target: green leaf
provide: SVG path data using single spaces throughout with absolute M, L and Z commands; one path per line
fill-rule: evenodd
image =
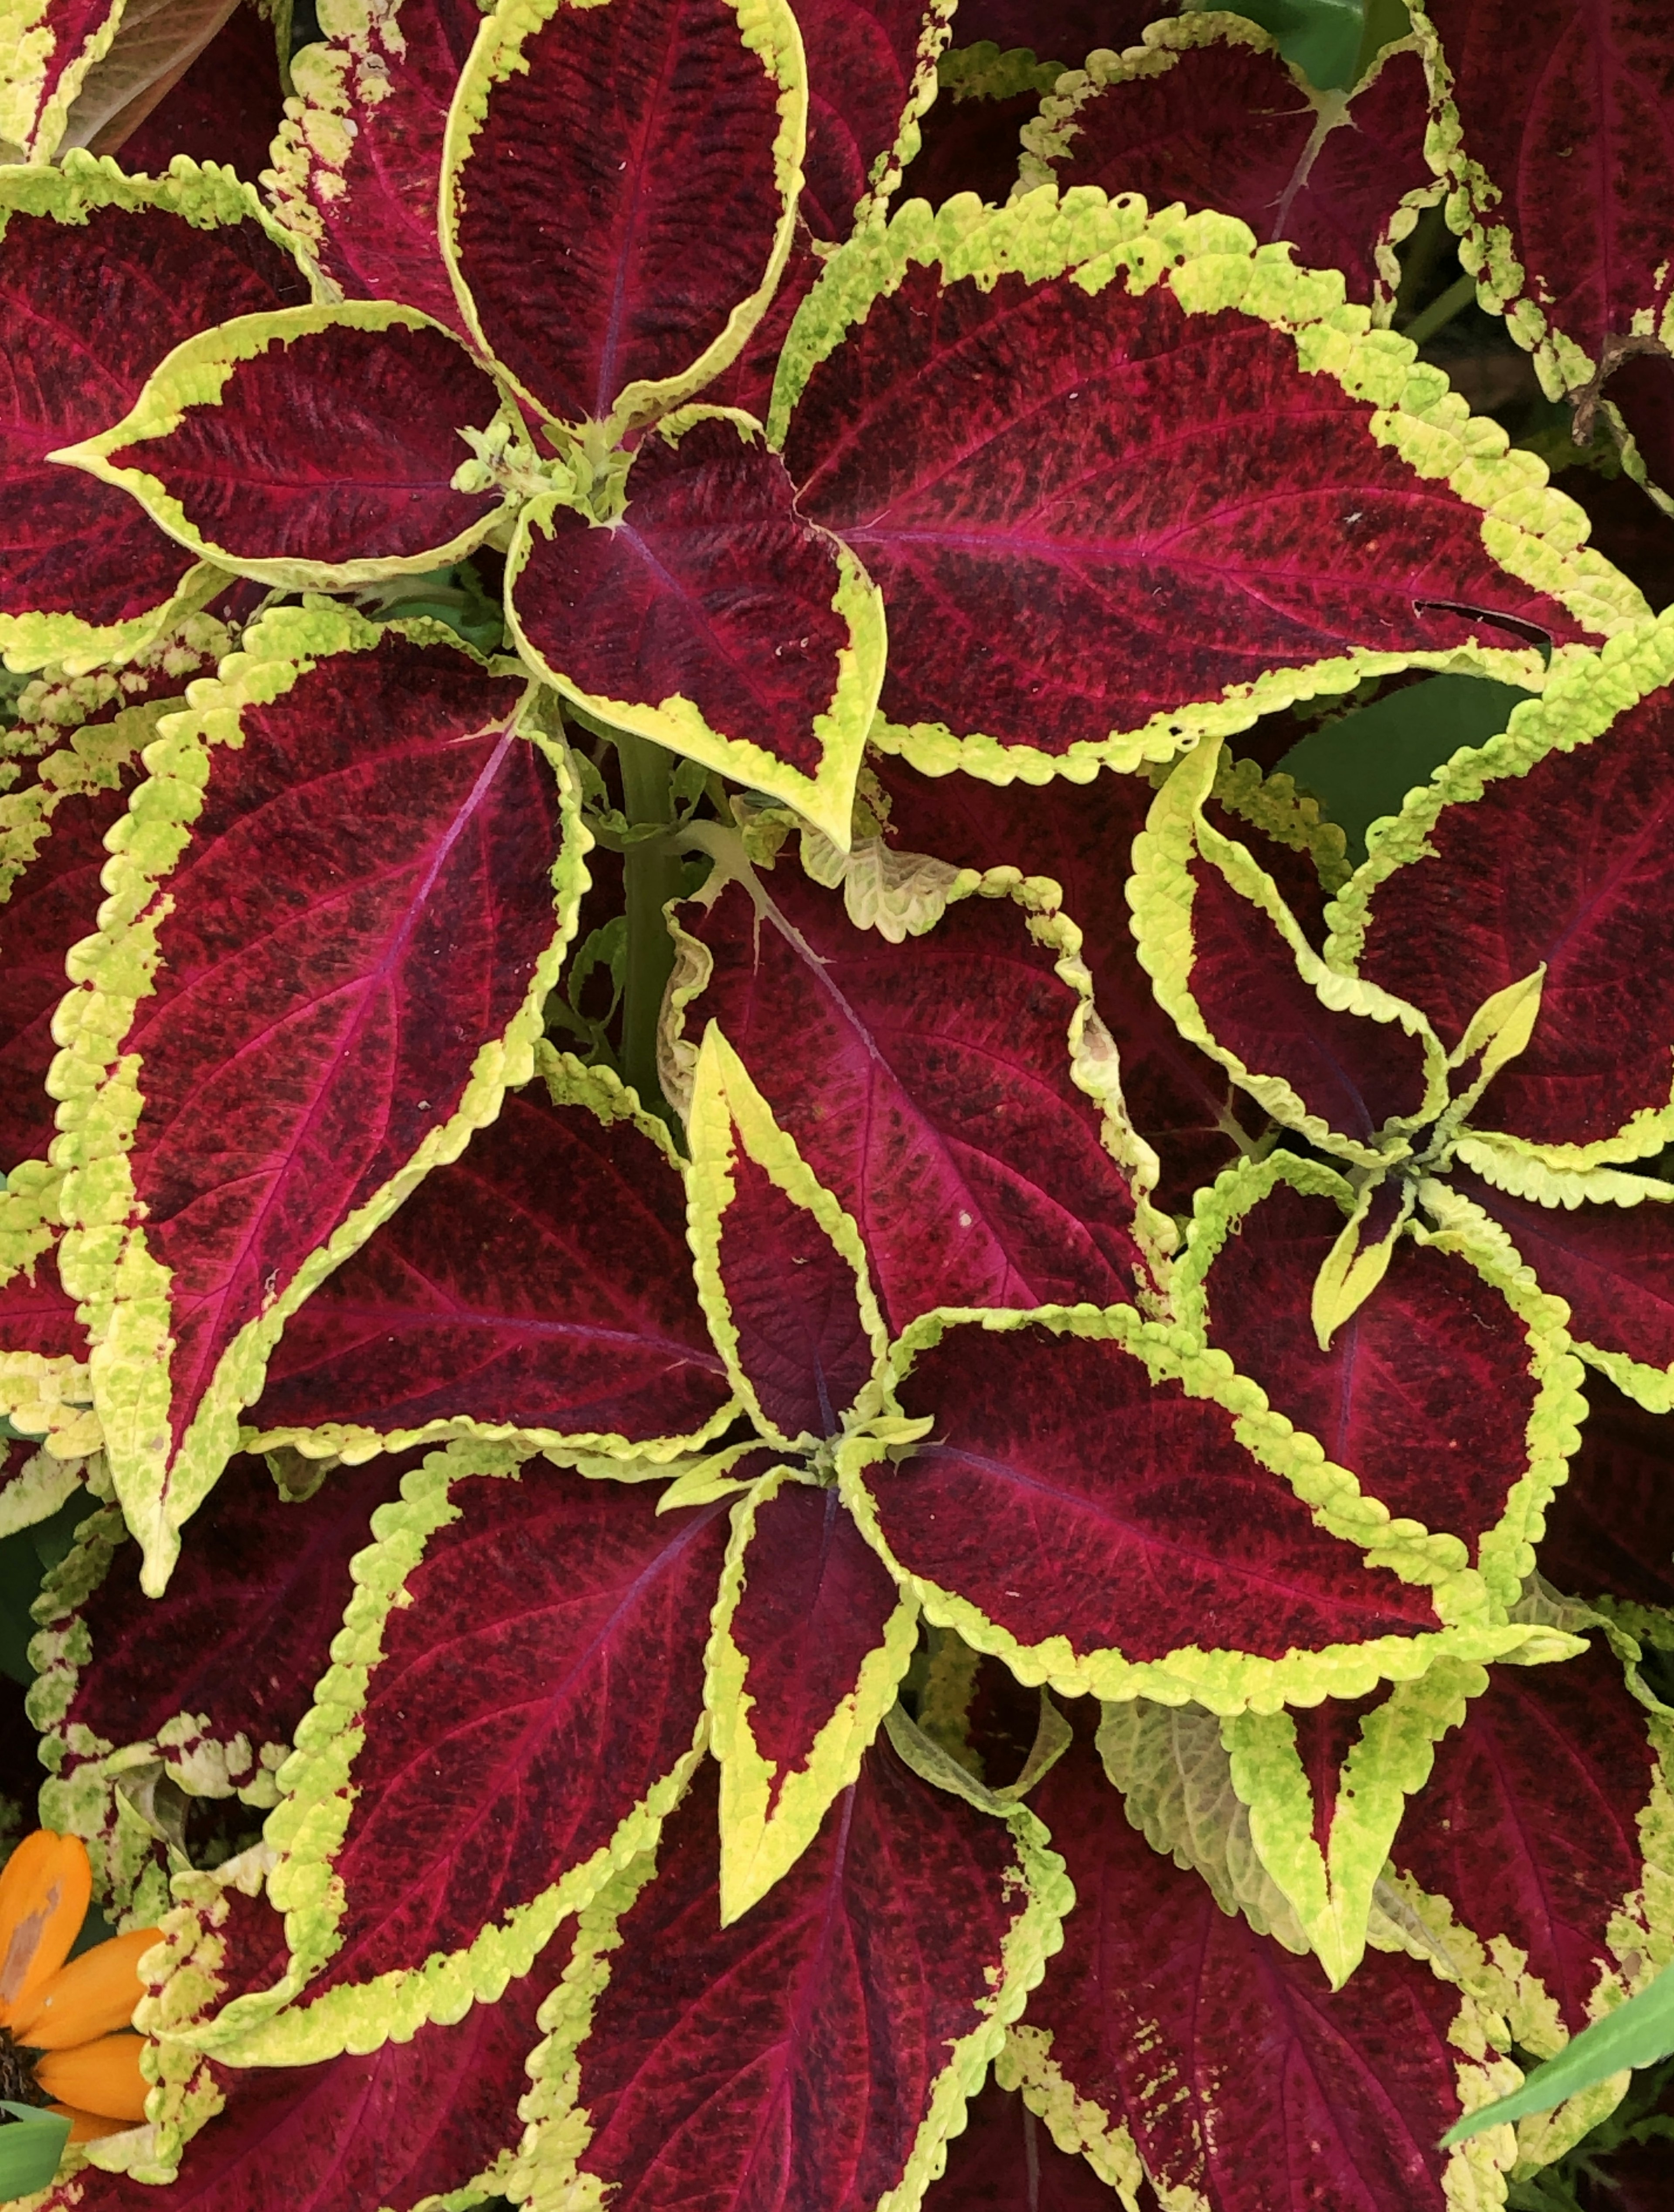
M 1345 833 L 1350 860 L 1357 865 L 1365 856 L 1367 829 L 1378 818 L 1399 813 L 1408 791 L 1428 781 L 1433 772 L 1462 748 L 1480 746 L 1505 729 L 1513 708 L 1531 694 L 1489 678 L 1443 674 L 1405 687 L 1336 719 L 1294 744 L 1278 765 L 1301 787 L 1318 798 L 1328 816 Z
M 1260 25 L 1274 36 L 1284 58 L 1303 71 L 1313 85 L 1322 90 L 1347 89 L 1356 82 L 1369 9 L 1359 0 L 1244 0 L 1233 12 Z
M 7 2124 L 0 2124 L 0 2201 L 7 2202 L 45 2187 L 53 2179 L 68 2137 L 70 2125 L 68 2118 L 11 2100 L 0 2100 L 0 2112 L 8 2116 Z
M 1441 2140 L 1446 2148 L 1492 2126 L 1514 2122 L 1528 2114 L 1550 2110 L 1575 2094 L 1625 2069 L 1647 2066 L 1674 2052 L 1674 1972 L 1665 1970 L 1646 1989 L 1573 2039 L 1558 2055 L 1533 2069 L 1519 2091 L 1465 2116 Z

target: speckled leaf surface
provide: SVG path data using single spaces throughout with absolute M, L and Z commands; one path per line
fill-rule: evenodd
M 1079 1002 L 1010 898 L 971 897 L 952 906 L 932 932 L 897 945 L 851 926 L 840 898 L 810 882 L 789 854 L 761 878 L 769 902 L 761 919 L 742 884 L 727 884 L 709 905 L 680 910 L 701 961 L 682 1018 L 690 1040 L 716 1021 L 811 1170 L 858 1225 L 885 1319 L 895 1331 L 936 1305 L 1031 1306 L 1056 1300 L 1111 1304 L 1130 1297 L 1137 1260 L 1131 1194 L 1121 1169 L 1101 1144 L 1099 1110 L 1073 1082 L 1070 1039 Z M 929 1217 L 937 1226 L 930 1238 L 910 1226 Z
M 643 441 L 628 478 L 626 515 L 606 527 L 566 505 L 537 506 L 520 521 L 510 562 L 513 617 L 529 656 L 586 707 L 743 781 L 782 795 L 836 839 L 846 840 L 853 780 L 883 675 L 884 642 L 877 597 L 852 554 L 798 514 L 786 469 L 750 425 L 711 417 Z
M 616 1833 L 688 1764 L 702 1714 L 702 1655 L 729 1528 L 725 1502 L 658 1515 L 655 1486 L 591 1482 L 531 1460 L 519 1476 L 457 1474 L 434 1461 L 379 1524 L 389 1549 L 361 1567 L 361 1610 L 375 1601 L 383 1617 L 376 1661 L 325 1678 L 269 1835 L 288 1852 L 270 1893 L 287 1911 L 293 1982 L 316 1969 L 300 2008 L 275 2023 L 288 2043 L 253 2055 L 294 2060 L 385 2033 L 393 1980 L 411 1978 L 423 2018 L 425 1963 L 479 1948 L 490 1977 L 503 1934 L 535 1942 L 557 1921 L 560 1884 L 572 1911 L 607 1876 Z M 253 1956 L 238 1962 L 243 1989 L 263 1987 Z M 391 1588 L 377 1578 L 393 1571 L 406 1598 L 390 1610 Z M 286 1965 L 282 1954 L 268 1961 L 271 1984 Z M 346 1765 L 353 1801 L 337 1794 Z
M 270 583 L 337 586 L 404 566 L 422 570 L 470 548 L 497 512 L 494 495 L 456 489 L 452 478 L 468 455 L 461 431 L 484 431 L 502 404 L 500 389 L 452 335 L 401 307 L 309 308 L 211 333 L 167 360 L 123 422 L 58 457 L 127 492 L 182 544 Z M 290 434 L 276 441 L 274 422 L 288 422 Z
M 300 610 L 270 617 L 161 747 L 127 823 L 103 931 L 77 954 L 78 988 L 60 1014 L 54 1091 L 74 1098 L 60 1140 L 73 1291 L 89 1304 L 97 1388 L 114 1475 L 148 1551 L 147 1582 L 166 1578 L 179 1524 L 214 1482 L 286 1313 L 498 1104 L 506 1082 L 529 1073 L 534 1014 L 573 922 L 579 827 L 566 863 L 559 763 L 521 732 L 522 679 L 492 677 L 464 653 L 361 624 L 346 612 Z
M 1259 681 L 1273 707 L 1321 686 L 1301 671 L 1370 653 L 1443 655 L 1472 640 L 1505 647 L 1519 623 L 1558 641 L 1580 634 L 1559 600 L 1514 580 L 1486 550 L 1483 514 L 1446 481 L 1457 469 L 1426 372 L 1408 377 L 1399 349 L 1362 359 L 1342 331 L 1294 335 L 1264 319 L 1284 302 L 1299 322 L 1324 309 L 1327 282 L 1249 259 L 1248 233 L 1216 216 L 1145 217 L 1134 204 L 1053 205 L 1031 197 L 967 231 L 913 203 L 884 233 L 845 247 L 798 315 L 775 388 L 773 414 L 804 513 L 851 544 L 883 592 L 892 649 L 881 707 L 895 742 L 935 764 L 1043 776 L 1052 762 L 1134 763 L 1205 722 L 1231 689 Z M 1568 593 L 1562 567 L 1495 531 L 1495 551 Z M 1119 659 L 1095 654 L 1087 642 L 1116 625 L 1131 643 Z M 1373 428 L 1378 397 L 1417 410 Z

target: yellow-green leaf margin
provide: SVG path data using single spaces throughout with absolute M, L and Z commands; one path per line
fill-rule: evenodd
M 786 804 L 845 853 L 849 848 L 855 789 L 886 671 L 887 638 L 882 596 L 857 556 L 837 538 L 820 531 L 838 577 L 831 607 L 846 631 L 846 641 L 837 648 L 837 679 L 829 702 L 813 718 L 810 732 L 821 748 L 820 769 L 811 777 L 744 734 L 721 732 L 710 726 L 695 703 L 676 692 L 653 702 L 615 699 L 589 692 L 542 653 L 523 628 L 517 605 L 515 585 L 528 562 L 537 530 L 549 537 L 559 495 L 532 499 L 518 513 L 506 566 L 507 620 L 523 659 L 567 698 L 607 725 L 627 730 Z M 694 422 L 730 419 L 745 444 L 760 435 L 757 425 L 737 410 L 694 405 L 657 424 L 654 433 L 673 444 Z M 628 504 L 633 501 L 632 470 L 626 479 Z
M 1308 943 L 1273 882 L 1242 844 L 1225 836 L 1207 821 L 1202 809 L 1214 790 L 1222 740 L 1211 738 L 1180 762 L 1159 792 L 1133 849 L 1133 869 L 1126 887 L 1138 960 L 1152 979 L 1157 1000 L 1185 1038 L 1214 1058 L 1276 1120 L 1350 1164 L 1376 1170 L 1394 1164 L 1410 1152 L 1408 1136 L 1437 1116 L 1447 1100 L 1447 1058 L 1424 1013 L 1381 988 L 1325 963 Z M 1398 1025 L 1422 1045 L 1425 1065 L 1425 1096 L 1413 1115 L 1391 1117 L 1370 1144 L 1339 1133 L 1309 1109 L 1284 1078 L 1250 1067 L 1215 1037 L 1190 988 L 1196 957 L 1192 917 L 1196 899 L 1190 864 L 1197 856 L 1218 869 L 1233 890 L 1249 904 L 1251 932 L 1271 929 L 1277 939 L 1274 957 L 1289 957 L 1301 979 L 1332 1013 Z
M 114 830 L 100 929 L 70 954 L 71 989 L 54 1019 L 58 1050 L 47 1087 L 62 1103 L 52 1160 L 64 1171 L 60 1272 L 68 1293 L 80 1301 L 90 1337 L 93 1390 L 117 1495 L 143 1551 L 143 1588 L 160 1595 L 178 1555 L 180 1527 L 207 1496 L 238 1442 L 238 1413 L 259 1395 L 269 1358 L 285 1323 L 324 1278 L 360 1246 L 432 1169 L 459 1157 L 473 1132 L 496 1118 L 506 1090 L 530 1079 L 547 994 L 555 984 L 588 879 L 584 858 L 591 846 L 567 749 L 538 726 L 532 684 L 519 710 L 523 732 L 548 757 L 558 782 L 563 834 L 553 872 L 555 931 L 507 1030 L 481 1046 L 457 1111 L 426 1136 L 407 1164 L 309 1256 L 267 1310 L 241 1329 L 223 1353 L 194 1419 L 171 1460 L 168 1445 L 170 1306 L 167 1274 L 150 1254 L 136 1208 L 128 1150 L 142 1109 L 141 1068 L 120 1048 L 155 969 L 157 933 L 167 903 L 155 896 L 188 842 L 215 746 L 240 744 L 243 708 L 280 699 L 333 654 L 373 650 L 385 632 L 339 605 L 318 602 L 273 611 L 246 633 L 242 649 L 192 687 L 192 704 L 144 754 L 149 777 Z M 467 649 L 440 624 L 394 625 L 417 641 Z
M 1537 1388 L 1525 1430 L 1524 1468 L 1509 1492 L 1500 1518 L 1479 1540 L 1476 1564 L 1495 1604 L 1508 1612 L 1516 1605 L 1544 1530 L 1544 1515 L 1579 1445 L 1583 1370 L 1568 1334 L 1564 1304 L 1544 1292 L 1484 1216 L 1432 1179 L 1425 1179 L 1417 1194 L 1430 1218 L 1404 1222 L 1402 1236 L 1458 1256 L 1504 1298 L 1525 1334 L 1529 1373 Z M 1173 1289 L 1181 1324 L 1206 1341 L 1206 1292 L 1212 1294 L 1214 1261 L 1251 1212 L 1281 1182 L 1306 1195 L 1328 1196 L 1349 1217 L 1355 1205 L 1352 1187 L 1326 1164 L 1277 1150 L 1263 1160 L 1236 1163 L 1197 1194 L 1186 1250 L 1176 1265 Z M 1461 1541 L 1450 1533 L 1438 1532 L 1428 1540 L 1462 1560 L 1468 1556 Z M 1415 1540 L 1425 1535 L 1421 1522 L 1404 1518 L 1392 1524 Z
M 433 1419 L 417 1427 L 380 1431 L 351 1422 L 328 1422 L 312 1427 L 242 1428 L 238 1443 L 240 1452 L 294 1450 L 306 1459 L 358 1465 L 381 1452 L 402 1452 L 415 1446 L 469 1437 L 549 1452 L 567 1467 L 596 1456 L 611 1462 L 610 1474 L 617 1479 L 657 1480 L 676 1472 L 674 1463 L 701 1452 L 735 1422 L 742 1408 L 737 1397 L 729 1399 L 701 1428 L 690 1432 L 634 1441 L 613 1431 L 562 1431 L 490 1423 L 463 1416 Z M 634 1093 L 609 1068 L 586 1065 L 541 1036 L 534 1045 L 535 1074 L 555 1105 L 591 1112 L 601 1124 L 627 1120 L 657 1149 L 673 1171 L 683 1171 L 664 1121 L 643 1111 Z
M 1375 925 L 1377 891 L 1401 867 L 1426 857 L 1431 834 L 1446 808 L 1472 804 L 1499 778 L 1527 776 L 1551 755 L 1571 752 L 1606 736 L 1619 715 L 1674 679 L 1674 608 L 1608 641 L 1598 652 L 1571 647 L 1556 653 L 1544 695 L 1517 705 L 1505 732 L 1478 748 L 1465 748 L 1435 771 L 1428 783 L 1410 793 L 1399 815 L 1375 822 L 1367 832 L 1368 858 L 1339 891 L 1326 914 L 1331 929 L 1324 954 L 1329 967 L 1346 978 L 1356 976 L 1368 930 Z M 1674 1091 L 1666 1104 L 1639 1110 L 1613 1135 L 1584 1145 L 1542 1143 L 1473 1127 L 1479 1146 L 1566 1176 L 1648 1158 L 1674 1138 Z
M 1118 281 L 1138 294 L 1165 282 L 1192 315 L 1233 310 L 1265 322 L 1293 340 L 1302 370 L 1329 376 L 1374 408 L 1368 434 L 1395 451 L 1420 477 L 1442 482 L 1481 514 L 1484 550 L 1514 578 L 1556 599 L 1581 626 L 1602 638 L 1644 619 L 1649 611 L 1641 592 L 1585 542 L 1589 525 L 1579 507 L 1550 487 L 1544 463 L 1510 447 L 1504 429 L 1470 410 L 1403 336 L 1372 327 L 1372 310 L 1346 302 L 1341 273 L 1295 268 L 1287 244 L 1259 246 L 1244 224 L 1213 211 L 1186 216 L 1178 204 L 1151 214 L 1136 194 L 1111 200 L 1095 187 L 1077 186 L 1059 196 L 1048 184 L 995 210 L 961 193 L 933 211 L 925 201 L 907 201 L 886 227 L 864 231 L 834 253 L 792 323 L 779 365 L 767 423 L 770 441 L 779 445 L 810 375 L 916 264 L 937 269 L 947 283 L 967 277 L 989 285 L 1008 272 L 1036 283 L 1068 276 L 1090 294 Z M 1126 769 L 1168 758 L 1197 738 L 1244 729 L 1262 715 L 1313 696 L 1351 691 L 1363 678 L 1411 666 L 1480 673 L 1538 691 L 1545 679 L 1539 652 L 1471 645 L 1438 653 L 1385 653 L 1359 648 L 1303 666 L 1271 670 L 1211 699 L 1186 700 L 1143 726 L 1052 755 L 937 724 L 877 724 L 873 740 L 931 774 L 961 769 L 994 781 L 1088 781 L 1105 765 Z

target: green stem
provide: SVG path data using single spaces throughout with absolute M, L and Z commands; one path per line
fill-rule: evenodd
M 1466 272 L 1406 325 L 1401 333 L 1420 349 L 1442 327 L 1477 299 L 1477 281 L 1475 276 Z
M 657 1070 L 657 1041 L 665 986 L 673 964 L 674 946 L 662 909 L 681 890 L 681 863 L 674 846 L 658 838 L 630 846 L 623 856 L 628 937 L 623 995 L 623 1074 L 649 1112 L 661 1111 L 663 1104 Z M 619 754 L 623 785 L 623 811 L 631 824 L 673 823 L 672 755 L 648 740 L 622 731 L 611 733 Z

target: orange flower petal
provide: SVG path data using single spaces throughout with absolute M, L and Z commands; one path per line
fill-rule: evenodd
M 0 2024 L 8 2024 L 22 2004 L 63 1965 L 81 1928 L 91 1896 L 91 1873 L 86 1849 L 80 1838 L 40 1829 L 23 1839 L 0 1873 Z
M 140 2057 L 148 2039 L 135 2033 L 117 2033 L 68 2050 L 47 2052 L 33 2069 L 40 2087 L 52 2099 L 130 2124 L 144 2118 L 149 2085 L 140 2070 Z
M 66 2118 L 71 2122 L 68 2142 L 73 2145 L 120 2131 L 123 2124 L 104 2115 L 87 2112 L 63 2103 L 55 2103 L 45 2108 L 62 2117 Z
M 13 2010 L 11 2027 L 16 2041 L 49 2051 L 89 2041 L 131 2025 L 134 2009 L 145 1990 L 136 1972 L 140 1957 L 162 1938 L 160 1929 L 150 1928 L 134 1931 L 97 1944 L 61 1967 Z

